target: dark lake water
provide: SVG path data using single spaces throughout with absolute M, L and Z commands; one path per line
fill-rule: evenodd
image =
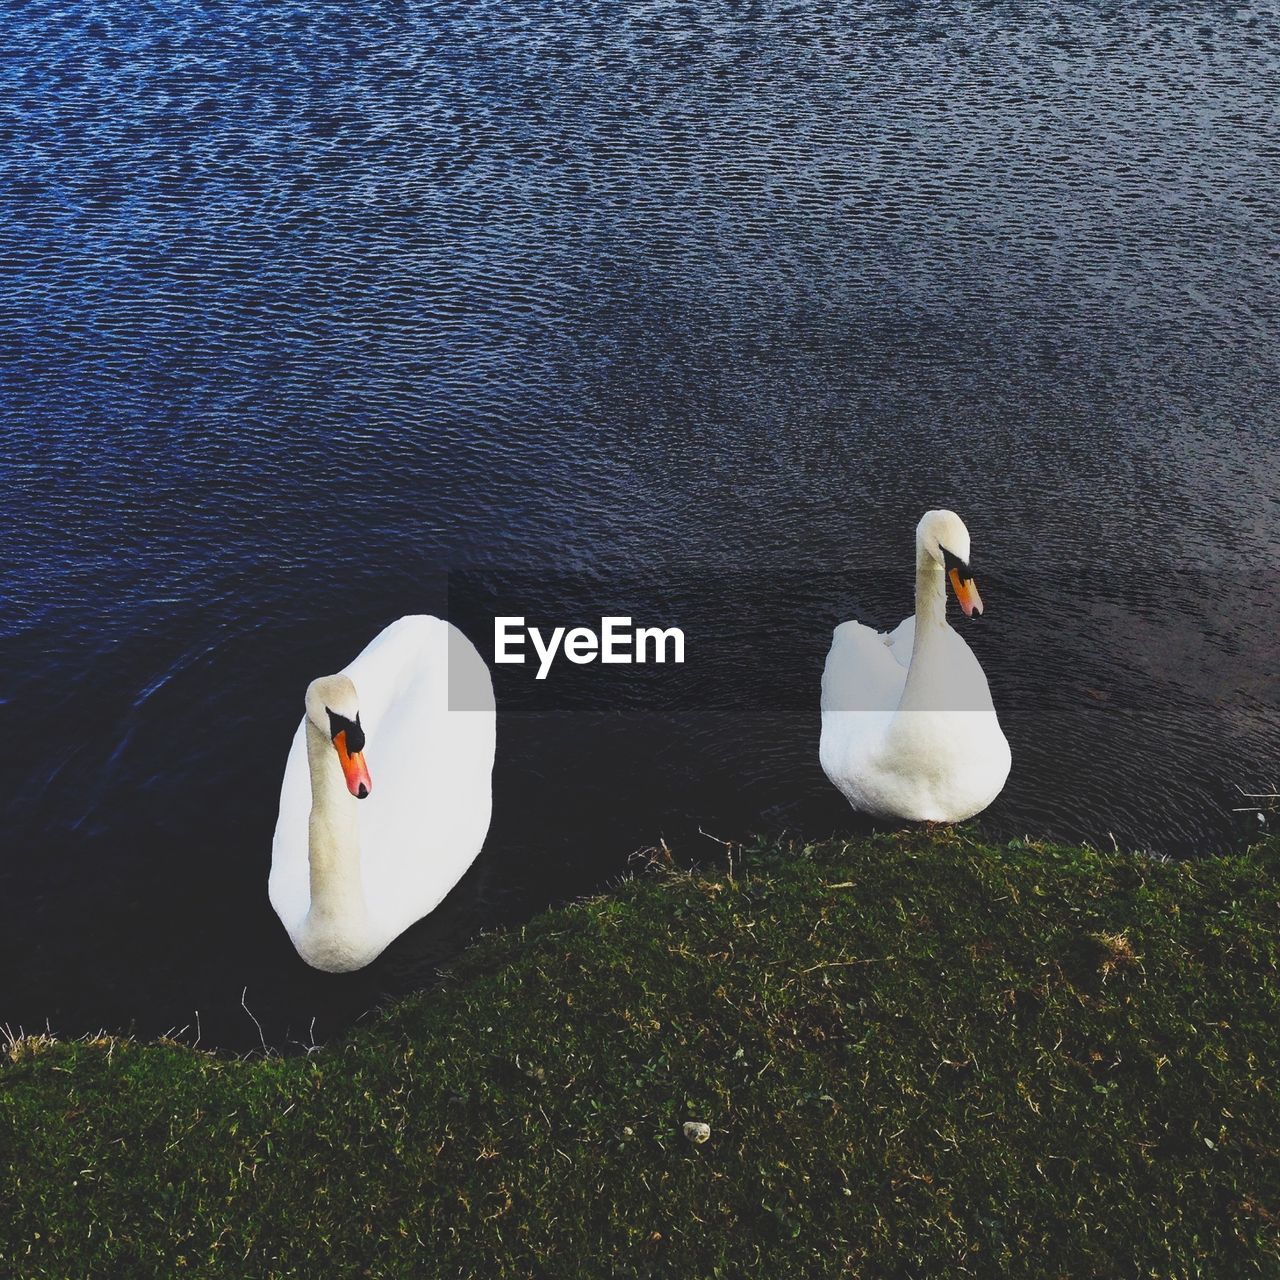
M 1269 5 L 565 3 L 70 5 L 9 5 L 0 65 L 0 732 L 7 780 L 0 873 L 0 1021 L 62 1032 L 200 1026 L 205 1046 L 257 1043 L 241 994 L 275 1043 L 332 1034 L 386 994 L 423 984 L 469 936 L 616 879 L 634 849 L 664 838 L 689 859 L 719 852 L 705 835 L 858 829 L 818 767 L 818 680 L 833 623 L 853 615 L 889 627 L 911 610 L 912 528 L 925 507 L 951 505 L 968 521 L 988 615 L 964 631 L 985 665 L 1015 759 L 1007 789 L 980 822 L 992 836 L 1041 835 L 1190 856 L 1239 844 L 1254 817 L 1229 811 L 1280 774 L 1276 575 L 1280 449 L 1280 23 Z M 500 668 L 496 823 L 475 870 L 439 912 L 364 973 L 340 980 L 308 971 L 267 905 L 266 880 L 280 775 L 308 679 L 340 667 L 385 623 L 406 612 L 448 612 L 489 655 L 494 609 L 552 626 L 621 612 L 686 630 L 688 664 L 662 670 Z

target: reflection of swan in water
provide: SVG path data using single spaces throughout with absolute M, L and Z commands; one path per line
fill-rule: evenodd
M 411 924 L 431 912 L 463 875 L 480 851 L 491 818 L 491 778 L 495 747 L 495 707 L 490 671 L 472 643 L 450 624 L 431 616 L 408 616 L 388 626 L 340 673 L 313 681 L 306 691 L 306 713 L 291 744 L 282 786 L 269 883 L 270 900 L 302 958 L 318 969 L 339 973 L 364 967 Z
M 822 679 L 820 760 L 826 775 L 856 809 L 884 818 L 958 822 L 986 808 L 1001 791 L 1010 769 L 1010 750 L 994 711 L 986 677 L 970 648 L 946 621 L 946 582 L 948 577 L 966 617 L 983 607 L 969 570 L 970 536 L 963 522 L 953 511 L 937 510 L 925 513 L 916 530 L 916 610 L 890 634 L 878 633 L 854 620 L 836 626 Z

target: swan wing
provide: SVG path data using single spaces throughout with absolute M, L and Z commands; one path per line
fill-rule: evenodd
M 903 690 L 908 670 L 898 661 L 897 650 L 903 627 L 890 634 L 880 633 L 855 621 L 836 626 L 822 677 L 820 763 L 827 776 L 856 809 L 876 812 L 878 800 L 868 783 Z
M 907 648 L 907 664 L 900 663 L 898 656 L 903 631 L 914 619 L 909 619 L 890 634 L 880 633 L 856 621 L 845 622 L 835 628 L 823 672 L 821 705 L 823 711 L 892 711 L 897 705 L 905 683 L 910 656 L 909 644 Z
M 361 871 L 371 921 L 391 939 L 433 910 L 461 878 L 480 851 L 490 824 L 496 729 L 494 697 L 490 671 L 473 644 L 456 627 L 433 616 L 402 617 L 385 630 L 346 669 L 359 692 L 367 741 L 365 754 L 374 783 L 370 796 L 358 806 Z
M 893 631 L 883 638 L 898 664 L 905 670 L 910 666 L 915 634 L 915 617 L 913 613 L 906 618 Z

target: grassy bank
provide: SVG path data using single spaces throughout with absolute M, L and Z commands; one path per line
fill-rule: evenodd
M 0 1273 L 27 1276 L 103 1275 L 601 1277 L 1275 1276 L 1280 1273 L 1280 982 L 1277 977 L 1279 844 L 1187 867 L 1041 845 L 991 847 L 950 833 L 746 851 L 730 876 L 650 875 L 473 948 L 446 987 L 403 1004 L 342 1044 L 297 1059 L 220 1060 L 170 1044 L 19 1042 L 0 1074 Z M 683 1136 L 685 1120 L 711 1126 L 701 1146 Z

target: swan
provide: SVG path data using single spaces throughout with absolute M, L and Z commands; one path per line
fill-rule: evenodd
M 966 617 L 984 608 L 969 568 L 970 535 L 961 518 L 950 510 L 926 511 L 916 530 L 915 613 L 886 635 L 855 621 L 842 622 L 834 631 L 822 678 L 820 760 L 824 772 L 855 809 L 883 818 L 957 823 L 981 811 L 1001 792 L 1011 767 L 1010 748 L 997 720 L 985 674 L 972 650 L 946 621 L 946 583 L 949 579 Z
M 488 831 L 492 807 L 491 777 L 495 751 L 495 704 L 490 670 L 472 643 L 455 627 L 437 617 L 405 616 L 386 627 L 339 673 L 313 680 L 306 690 L 304 716 L 292 740 L 284 772 L 268 887 L 270 901 L 303 961 L 320 970 L 345 973 L 365 966 L 407 927 L 433 910 L 475 860 Z

